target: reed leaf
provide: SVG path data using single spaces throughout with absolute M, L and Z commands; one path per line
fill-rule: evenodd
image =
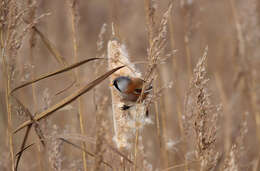
M 35 116 L 34 119 L 36 121 L 40 120 L 48 116 L 58 110 L 70 103 L 77 99 L 78 98 L 82 95 L 90 90 L 100 83 L 105 79 L 118 70 L 126 66 L 122 66 L 112 69 L 106 73 L 96 79 L 78 90 L 71 95 L 65 98 L 56 104 L 52 106 L 46 110 Z M 15 133 L 27 126 L 31 125 L 34 122 L 31 120 L 27 120 L 18 127 L 14 132 Z
M 82 61 L 76 63 L 64 68 L 65 69 L 62 69 L 55 71 L 54 72 L 45 74 L 25 83 L 24 83 L 21 85 L 15 88 L 11 91 L 11 94 L 18 90 L 19 89 L 20 89 L 31 84 L 35 83 L 39 81 L 56 75 L 59 74 L 63 73 L 80 66 L 91 61 L 99 59 L 104 59 L 102 58 L 89 58 L 91 59 L 86 59 Z
M 83 151 L 87 154 L 95 158 L 96 156 L 96 155 L 90 152 L 78 145 L 71 142 L 70 141 L 63 138 L 61 138 L 59 139 L 68 144 L 69 144 L 74 147 Z M 108 163 L 107 162 L 102 160 L 101 162 L 111 168 L 113 167 Z
M 41 39 L 48 49 L 59 63 L 63 64 L 63 66 L 68 66 L 68 64 L 65 59 L 66 58 L 63 58 L 59 52 L 55 47 L 47 38 L 47 37 L 44 36 L 43 33 L 34 26 L 33 28 L 38 35 L 39 35 Z

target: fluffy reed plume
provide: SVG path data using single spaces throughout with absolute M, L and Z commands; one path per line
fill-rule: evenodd
M 158 30 L 149 28 L 150 32 L 152 32 L 153 33 L 149 33 L 149 47 L 147 51 L 148 55 L 149 67 L 147 72 L 145 76 L 145 80 L 150 80 L 154 78 L 155 77 L 152 77 L 153 74 L 155 69 L 160 62 L 164 62 L 167 58 L 167 56 L 173 55 L 171 54 L 165 55 L 165 51 L 167 43 L 167 34 L 168 20 L 171 13 L 172 8 L 172 4 L 170 4 L 168 8 L 164 14 L 163 15 L 160 23 L 159 24 Z M 156 32 L 158 34 L 153 34 Z M 155 26 L 151 26 L 149 27 L 153 27 Z
M 111 88 L 112 100 L 113 118 L 115 135 L 114 139 L 116 143 L 118 148 L 131 148 L 132 144 L 130 139 L 135 135 L 135 131 L 136 127 L 140 127 L 144 126 L 145 122 L 145 118 L 146 106 L 142 103 L 137 104 L 132 107 L 128 110 L 124 110 L 120 109 L 125 105 L 128 105 L 121 98 L 119 93 L 113 88 Z M 117 39 L 113 39 L 108 42 L 108 51 L 109 65 L 109 69 L 120 66 L 124 65 L 128 66 L 111 75 L 110 80 L 111 82 L 119 76 L 141 77 L 141 75 L 130 61 L 126 49 L 125 45 L 121 43 Z
M 206 86 L 209 80 L 206 77 L 207 72 L 206 71 L 206 61 L 207 53 L 208 49 L 206 47 L 203 57 L 199 61 L 196 66 L 194 70 L 194 75 L 190 84 L 188 95 L 186 99 L 185 110 L 185 121 L 186 125 L 183 126 L 188 130 L 192 125 L 193 129 L 192 132 L 195 133 L 196 158 L 200 160 L 201 164 L 201 170 L 209 170 L 213 169 L 216 165 L 217 160 L 219 155 L 215 148 L 216 142 L 216 138 L 218 111 L 217 107 L 211 104 L 208 91 Z

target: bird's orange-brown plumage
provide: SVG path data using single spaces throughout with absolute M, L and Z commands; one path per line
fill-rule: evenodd
M 136 96 L 136 100 L 138 99 L 141 94 L 141 93 L 143 86 L 143 85 L 145 81 L 139 78 L 131 78 L 131 81 L 126 92 L 124 93 L 129 94 Z M 150 92 L 144 92 L 142 99 L 143 101 L 149 93 Z

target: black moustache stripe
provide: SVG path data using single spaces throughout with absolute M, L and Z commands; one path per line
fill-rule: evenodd
M 118 86 L 118 84 L 115 80 L 113 84 L 115 86 L 117 90 L 121 92 L 121 91 Z

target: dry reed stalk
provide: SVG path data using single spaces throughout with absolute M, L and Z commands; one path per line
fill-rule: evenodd
M 181 89 L 178 81 L 178 66 L 176 57 L 173 57 L 172 62 L 173 71 L 175 87 L 174 85 L 174 88 L 176 96 L 176 109 L 178 117 L 179 129 L 180 129 L 181 139 L 184 139 L 184 142 L 183 153 L 186 154 L 187 150 L 186 138 L 183 126 L 182 120 L 183 114 L 181 100 L 182 102 L 181 95 Z M 169 20 L 169 29 L 170 37 L 171 49 L 175 49 L 175 45 L 174 30 L 173 17 L 174 16 L 170 15 Z M 184 166 L 186 171 L 188 171 L 188 162 L 185 156 L 184 162 L 185 160 L 185 164 Z
M 95 154 L 90 152 L 85 149 L 81 149 L 83 148 L 79 145 L 75 144 L 68 140 L 63 138 L 56 138 L 59 139 L 68 144 L 76 148 L 86 152 L 88 155 L 95 158 L 97 156 Z M 110 164 L 105 161 L 102 160 L 101 163 L 107 166 L 112 169 L 113 168 Z
M 138 170 L 137 169 L 137 160 L 138 148 L 138 144 L 139 140 L 138 142 L 139 136 L 139 129 L 137 129 L 135 135 L 135 140 L 134 155 L 134 171 Z
M 194 160 L 196 161 L 186 162 L 185 163 L 172 166 L 165 169 L 162 171 L 168 171 L 173 169 L 182 168 L 180 167 L 185 167 L 185 169 L 189 167 L 187 166 L 197 162 L 201 162 L 199 161 L 198 161 Z
M 64 66 L 64 68 L 68 66 L 69 65 L 65 58 L 64 58 L 58 50 L 46 36 L 45 38 L 45 36 L 36 26 L 32 26 L 33 29 L 38 36 L 39 34 L 39 36 L 44 44 L 50 52 L 57 62 Z M 74 80 L 73 82 L 72 80 L 72 83 L 63 89 L 61 90 L 57 93 L 55 94 L 57 95 L 62 93 L 73 86 L 76 81 L 77 78 L 76 77 L 75 73 L 73 73 L 72 76 Z
M 6 22 L 1 22 L 1 55 L 3 62 L 2 64 L 5 77 L 5 97 L 7 112 L 7 126 L 8 124 L 7 132 L 9 151 L 10 155 L 9 155 L 11 166 L 11 170 L 13 170 L 14 171 L 15 167 L 14 149 L 13 145 L 12 122 L 12 113 L 11 106 L 12 108 L 10 92 L 11 90 L 11 76 L 14 70 L 15 66 L 15 61 L 14 57 L 16 57 L 18 49 L 20 48 L 21 43 L 23 36 L 19 37 L 16 33 L 20 19 L 19 21 L 20 17 L 24 15 L 25 11 L 20 11 L 17 6 L 16 1 L 2 1 L 1 6 L 1 20 Z M 18 11 L 22 13 L 19 14 Z
M 156 121 L 157 135 L 159 140 L 160 154 L 160 158 L 163 158 L 160 160 L 163 164 L 163 167 L 168 167 L 168 155 L 165 146 L 165 140 L 167 139 L 166 128 L 166 123 L 164 115 L 165 115 L 165 111 L 161 112 L 161 115 L 159 112 L 159 108 L 160 108 L 158 103 L 160 103 L 161 102 L 154 101 L 155 113 L 156 117 Z M 146 25 L 148 37 L 149 44 L 149 48 L 151 48 L 153 46 L 155 35 L 154 36 L 156 29 L 155 14 L 156 12 L 157 2 L 149 0 L 144 0 L 146 19 Z M 154 92 L 156 92 L 157 86 L 154 82 L 153 85 Z M 152 56 L 148 56 L 149 59 L 148 59 L 152 64 Z M 160 119 L 161 121 L 163 123 L 160 123 Z
M 148 58 L 149 66 L 145 75 L 145 79 L 148 85 L 151 81 L 151 80 L 155 79 L 155 74 L 157 67 L 157 66 L 161 61 L 165 60 L 164 56 L 164 52 L 166 47 L 167 41 L 167 26 L 172 7 L 172 3 L 170 3 L 168 9 L 163 14 L 163 16 L 160 22 L 156 23 L 155 21 L 155 17 L 156 9 L 158 5 L 157 2 L 149 0 L 145 0 L 146 23 L 149 44 L 147 52 L 148 54 Z M 168 167 L 168 155 L 165 147 L 167 138 L 167 128 L 165 116 L 165 110 L 159 114 L 159 108 L 158 103 L 157 101 L 153 101 L 155 107 L 155 111 L 157 127 L 157 133 L 159 141 L 160 146 L 160 150 L 161 162 L 164 163 L 165 167 Z M 157 86 L 154 81 L 153 85 L 153 89 L 156 90 L 158 85 Z M 162 123 L 160 127 L 160 119 Z M 144 87 L 146 86 L 145 84 Z
M 162 121 L 164 123 L 165 123 L 164 118 L 164 117 L 162 118 L 159 112 L 159 105 L 157 101 L 155 101 L 154 104 L 156 120 L 156 124 L 157 136 L 159 140 L 160 156 L 160 161 L 163 161 L 161 162 L 166 163 L 167 166 L 168 164 L 168 155 L 165 149 L 165 144 L 164 137 L 167 137 L 163 135 L 164 133 L 165 132 L 160 130 L 162 129 L 164 130 L 166 129 L 161 128 L 160 117 Z M 153 86 L 154 91 L 156 91 L 157 87 L 157 85 L 156 87 L 154 83 Z M 166 113 L 162 112 L 160 112 L 164 114 L 163 115 Z M 164 165 L 166 165 L 164 164 L 162 164 Z
M 112 0 L 112 2 L 110 6 L 110 10 L 111 20 L 114 24 L 114 26 L 118 26 L 113 28 L 115 33 L 116 36 L 117 34 L 118 38 L 120 38 L 120 34 L 119 27 L 120 26 L 119 19 L 119 4 L 118 0 Z
M 182 121 L 182 113 L 181 109 L 182 107 L 180 101 L 181 103 L 181 93 L 180 95 L 181 90 L 178 82 L 176 81 L 175 82 L 175 88 L 174 88 L 177 100 L 176 101 L 176 102 L 178 117 L 180 131 L 182 136 L 184 136 L 184 133 Z M 171 49 L 175 49 L 174 32 L 173 17 L 171 14 L 169 17 L 169 29 L 170 37 Z M 172 62 L 174 78 L 174 80 L 179 80 L 178 79 L 178 68 L 177 61 L 176 57 L 173 57 Z
M 29 56 L 32 65 L 35 65 L 35 58 L 34 49 L 36 45 L 36 34 L 34 29 L 31 29 L 31 30 L 29 34 Z M 33 23 L 34 22 L 37 8 L 36 4 L 36 0 L 28 0 L 27 4 L 28 6 L 33 5 L 33 6 L 28 13 L 28 19 L 29 23 Z M 39 162 L 39 168 L 38 166 L 39 171 L 42 171 L 44 167 L 43 164 L 43 158 L 41 154 L 41 145 L 43 145 L 44 143 L 43 139 L 40 139 L 40 142 L 43 144 L 39 145 L 37 145 L 37 149 L 38 149 L 36 154 Z M 33 105 L 34 109 L 36 109 L 38 105 L 37 100 L 37 96 L 36 91 L 35 84 L 32 84 Z M 39 138 L 44 138 L 43 135 L 44 134 L 37 134 L 37 132 L 42 132 L 38 125 L 36 126 L 35 124 L 35 131 Z M 32 79 L 36 78 L 35 77 L 35 72 L 32 72 Z M 30 128 L 32 127 L 27 127 L 28 133 L 29 135 Z M 27 137 L 28 135 L 24 137 L 25 143 L 26 141 Z M 25 144 L 24 142 L 24 144 L 21 145 L 24 146 Z M 41 135 L 42 137 L 38 136 Z M 33 67 L 32 69 L 34 69 Z M 31 117 L 33 117 L 32 115 Z
M 187 62 L 188 68 L 189 77 L 191 78 L 192 74 L 192 70 L 191 67 L 192 69 L 191 54 L 189 45 L 190 39 L 189 41 L 189 37 L 187 33 L 185 33 L 184 37 L 185 49 Z
M 47 48 L 51 53 L 55 59 L 57 61 L 65 67 L 68 66 L 68 62 L 66 60 L 57 49 L 51 42 L 52 41 L 48 40 L 47 36 L 46 38 L 45 35 L 36 27 L 34 26 L 32 27 L 39 36 Z
M 237 73 L 238 73 L 235 77 L 235 88 L 237 83 L 237 80 L 241 80 L 241 77 L 245 77 L 241 73 L 245 72 L 245 70 L 243 70 L 247 68 L 245 61 L 245 43 L 242 31 L 241 22 L 240 24 L 239 18 L 235 4 L 233 0 L 229 0 L 228 2 L 231 9 L 232 15 L 234 22 L 235 26 L 237 46 L 238 56 L 242 62 L 242 72 L 241 69 L 239 66 L 236 66 Z M 228 112 L 228 115 L 225 115 L 224 128 L 225 126 L 225 151 L 229 151 L 230 148 L 232 144 L 231 143 L 231 130 L 230 125 L 232 122 L 232 117 L 228 105 L 225 105 L 224 110 Z M 228 104 L 228 100 L 225 94 L 220 77 L 218 74 L 215 74 L 217 83 L 217 85 L 221 93 L 221 97 L 224 104 Z M 247 84 L 247 82 L 244 83 Z
M 255 122 L 256 128 L 256 135 L 258 143 L 260 144 L 260 115 L 258 106 L 257 102 L 256 83 L 256 76 L 255 72 L 257 72 L 253 65 L 254 61 L 253 62 L 253 57 L 258 53 L 256 49 L 258 49 L 257 44 L 255 40 L 258 39 L 259 41 L 259 33 L 255 31 L 259 26 L 259 21 L 254 21 L 254 18 L 256 18 L 257 12 L 256 1 L 249 1 L 248 4 L 249 7 L 242 9 L 242 11 L 238 13 L 240 11 L 233 0 L 229 0 L 230 5 L 234 21 L 237 38 L 237 48 L 239 60 L 239 65 L 237 68 L 237 73 L 234 84 L 234 88 L 238 88 L 238 83 L 242 82 L 241 90 L 240 90 L 243 96 L 248 99 L 246 102 L 248 106 L 246 110 L 253 114 Z M 260 150 L 258 153 L 258 166 L 260 163 Z M 255 46 L 255 49 L 250 49 L 250 46 Z M 253 30 L 251 25 L 254 25 Z M 247 17 L 250 16 L 250 19 Z M 250 50 L 252 51 L 250 54 Z M 253 20 L 253 24 L 252 21 L 250 21 Z
M 230 5 L 231 9 L 235 24 L 237 36 L 238 46 L 239 46 L 238 51 L 239 51 L 239 55 L 241 58 L 245 58 L 245 54 L 246 50 L 245 47 L 245 43 L 242 30 L 241 24 L 240 24 L 236 8 L 234 2 L 234 0 L 229 0 Z
M 163 166 L 164 168 L 169 166 L 169 159 L 168 155 L 169 156 L 166 146 L 166 144 L 168 140 L 168 132 L 166 122 L 166 113 L 167 115 L 164 103 L 166 102 L 165 98 L 161 97 L 160 100 L 160 112 L 162 129 L 161 133 L 162 131 L 162 136 L 160 138 L 162 142 L 161 147 L 161 151 L 163 158 Z M 159 115 L 159 112 L 158 113 Z
M 35 31 L 32 29 L 30 29 L 29 36 L 29 41 L 28 39 L 29 45 L 29 56 L 31 63 L 31 65 L 33 65 L 35 64 L 34 55 L 34 48 L 36 44 L 36 42 Z M 33 5 L 33 6 L 28 12 L 28 17 L 27 15 L 28 21 L 29 23 L 33 23 L 35 19 L 36 7 L 35 3 L 37 2 L 34 0 L 28 0 L 27 3 L 28 6 Z M 33 83 L 32 87 L 33 101 L 33 105 L 36 109 L 37 108 L 36 103 L 37 99 L 36 98 L 35 86 Z M 35 72 L 32 72 L 32 78 L 33 80 L 35 76 Z
M 11 167 L 13 171 L 15 167 L 14 162 L 14 154 L 13 143 L 12 122 L 12 118 L 11 105 L 11 101 L 10 96 L 9 94 L 11 89 L 10 78 L 10 74 L 8 70 L 8 69 L 6 69 L 7 77 L 6 92 L 6 97 L 5 95 L 6 99 L 5 97 L 7 107 L 8 119 L 8 133 L 9 145 L 11 161 Z M 4 59 L 3 65 L 4 65 L 8 68 L 9 66 L 10 65 L 6 65 L 6 59 Z
M 222 103 L 226 105 L 223 105 L 223 111 L 226 115 L 224 117 L 224 130 L 225 128 L 224 135 L 224 151 L 229 151 L 230 148 L 232 144 L 231 143 L 231 134 L 232 132 L 230 124 L 231 126 L 232 124 L 232 112 L 229 101 L 224 89 L 223 81 L 222 81 L 220 76 L 218 72 L 215 72 L 214 74 L 216 82 L 216 84 L 218 91 L 219 92 Z
M 34 143 L 30 144 L 26 146 L 25 146 L 24 142 L 25 143 L 24 141 L 22 145 L 23 146 L 25 147 L 23 148 L 17 153 L 16 154 L 15 156 L 17 157 L 15 169 L 15 171 L 19 170 L 18 169 L 18 167 L 19 161 L 22 155 L 22 153 L 34 145 Z M 31 130 L 28 130 L 32 128 L 31 127 L 27 127 L 26 134 L 27 137 L 29 135 L 29 131 Z M 26 137 L 25 139 L 27 139 Z
M 188 1 L 183 1 L 182 4 L 182 8 L 184 24 L 184 35 L 183 39 L 184 41 L 184 45 L 186 56 L 188 70 L 189 78 L 193 77 L 192 76 L 192 60 L 190 46 L 190 37 L 192 25 L 191 26 L 192 19 L 191 21 L 192 15 L 190 7 L 194 5 L 192 4 L 196 2 L 191 1 L 191 3 L 187 2 Z
M 132 147 L 132 139 L 134 135 L 136 130 L 143 127 L 145 123 L 145 118 L 146 108 L 145 104 L 141 103 L 136 104 L 128 110 L 124 110 L 120 109 L 125 105 L 129 105 L 124 101 L 122 100 L 119 93 L 116 89 L 111 88 L 112 100 L 113 118 L 115 135 L 114 140 L 118 148 L 122 148 L 131 149 Z M 118 71 L 111 75 L 110 79 L 112 83 L 112 81 L 119 76 L 141 77 L 141 75 L 130 61 L 124 45 L 120 43 L 117 39 L 113 39 L 108 42 L 108 49 L 109 69 L 123 65 L 128 66 Z
M 6 84 L 7 82 L 6 91 L 6 100 L 8 115 L 8 128 L 9 144 L 11 145 L 13 140 L 12 135 L 10 131 L 12 123 L 11 98 L 11 84 L 14 79 L 13 77 L 16 66 L 16 61 L 19 49 L 20 49 L 24 38 L 26 34 L 29 31 L 33 24 L 35 24 L 37 20 L 45 15 L 41 16 L 35 20 L 31 23 L 25 25 L 23 18 L 26 14 L 35 8 L 35 2 L 27 6 L 22 6 L 19 2 L 15 1 L 3 1 L 0 6 L 3 7 L 3 11 L 1 8 L 1 20 L 5 21 L 1 25 L 1 42 L 2 44 L 1 49 L 3 60 L 4 68 L 7 79 Z M 14 154 L 13 147 L 10 147 L 11 157 L 11 164 L 12 170 L 14 170 Z M 27 137 L 25 136 L 24 140 L 26 141 Z M 30 129 L 29 128 L 27 132 L 28 134 Z M 19 161 L 16 162 L 19 163 Z
M 35 32 L 32 28 L 29 35 L 29 55 L 31 62 L 32 66 L 33 65 L 35 64 L 34 55 L 34 48 L 36 44 L 36 41 Z M 34 8 L 31 8 L 28 14 L 28 19 L 29 23 L 33 23 L 35 19 L 36 8 L 35 4 L 33 7 Z M 33 101 L 33 105 L 36 109 L 37 107 L 37 105 L 36 100 L 37 102 L 35 86 L 33 83 L 32 87 Z M 27 5 L 28 3 L 28 6 L 32 5 L 36 3 L 36 1 L 34 0 L 28 0 Z M 35 76 L 35 72 L 33 72 L 32 74 L 32 78 L 33 80 Z
M 83 135 L 79 134 L 63 133 L 65 134 L 60 134 L 55 137 L 59 139 L 60 139 L 69 144 L 70 144 L 75 147 L 79 149 L 83 150 L 90 156 L 95 158 L 95 154 L 92 153 L 86 150 L 81 148 L 80 145 L 77 145 L 68 140 L 69 139 L 81 141 L 84 141 L 94 145 L 96 145 L 96 139 L 91 137 L 85 136 L 81 136 Z M 116 154 L 121 157 L 126 161 L 131 164 L 133 164 L 133 161 L 132 161 L 126 156 L 122 153 L 116 148 L 111 145 L 110 144 L 110 143 L 103 141 L 103 145 L 107 146 L 105 147 L 107 148 Z M 102 126 L 104 126 L 105 122 L 104 123 L 103 121 Z M 100 110 L 100 109 L 101 108 L 97 109 Z M 103 162 L 104 164 L 106 163 L 104 162 Z M 107 139 L 102 139 L 105 140 Z M 106 99 L 105 100 L 106 102 Z M 45 140 L 46 142 L 46 139 Z
M 159 92 L 154 94 L 158 96 L 158 101 L 156 100 L 153 101 L 155 109 L 156 121 L 157 134 L 159 141 L 160 152 L 160 156 L 161 168 L 167 168 L 169 163 L 169 155 L 167 149 L 168 134 L 167 125 L 167 121 L 166 117 L 168 112 L 166 105 L 167 100 L 169 100 L 167 96 L 166 98 L 167 95 L 161 95 L 161 90 L 162 92 L 163 88 L 159 88 L 160 86 L 162 87 L 164 83 L 165 81 L 166 83 L 165 75 L 169 75 L 168 74 L 164 72 L 168 72 L 166 68 L 160 68 L 161 72 L 157 71 L 160 76 L 161 74 L 162 79 L 157 79 L 158 84 L 157 85 L 154 81 L 153 88 L 154 92 Z
M 29 125 L 26 129 L 24 139 L 23 141 L 20 150 L 21 148 L 20 152 L 17 153 L 16 156 L 17 157 L 16 162 L 15 169 L 13 170 L 18 171 L 18 168 L 20 160 L 22 156 L 24 150 L 22 149 L 25 149 L 26 142 L 28 138 L 30 130 L 31 130 L 32 124 L 30 127 Z
M 78 19 L 79 21 L 78 14 L 78 1 L 76 0 L 70 0 L 70 10 L 71 22 L 72 26 L 71 27 L 72 29 L 73 43 L 74 62 L 78 61 L 78 46 L 77 33 Z M 80 131 L 82 135 L 85 135 L 85 127 L 86 129 L 83 119 L 83 102 L 82 98 L 80 98 L 77 100 L 78 106 L 79 122 L 80 126 Z M 87 156 L 85 151 L 82 151 L 82 157 L 84 170 L 87 171 Z M 79 70 L 77 69 L 75 70 L 76 80 L 77 84 L 80 84 L 79 74 Z M 86 143 L 84 142 L 83 141 L 81 145 L 83 149 L 86 149 Z
M 4 51 L 6 50 L 3 48 L 0 50 L 2 51 L 3 65 L 3 66 L 6 76 L 5 98 L 7 111 L 8 119 L 7 123 L 8 127 L 7 131 L 9 147 L 10 153 L 11 167 L 13 171 L 14 171 L 15 167 L 14 160 L 14 153 L 13 144 L 12 123 L 11 103 L 10 95 L 11 94 L 9 94 L 11 90 L 10 79 L 9 65 L 7 64 L 7 60 L 5 55 L 6 55 Z

